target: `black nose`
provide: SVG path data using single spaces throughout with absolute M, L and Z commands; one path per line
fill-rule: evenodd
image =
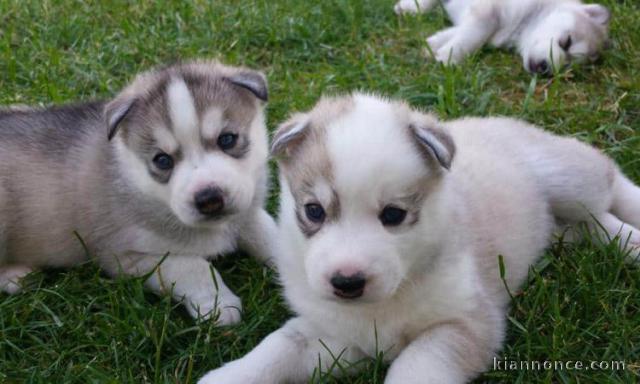
M 194 202 L 195 206 L 200 213 L 204 215 L 211 216 L 219 214 L 223 210 L 224 206 L 224 201 L 223 194 L 221 190 L 217 188 L 206 188 L 196 193 L 194 198 Z
M 362 296 L 366 282 L 365 276 L 361 273 L 357 273 L 353 275 L 349 276 L 344 276 L 341 274 L 337 273 L 331 278 L 330 282 L 335 289 L 334 294 L 339 297 L 353 299 Z
M 550 72 L 550 68 L 549 64 L 547 60 L 543 60 L 537 61 L 533 59 L 529 59 L 529 70 L 534 73 L 543 74 L 547 74 Z

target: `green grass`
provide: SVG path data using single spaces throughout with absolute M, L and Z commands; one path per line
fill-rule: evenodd
M 520 117 L 542 125 L 553 131 L 577 136 L 609 153 L 629 176 L 640 183 L 640 7 L 635 0 L 605 2 L 613 9 L 613 46 L 598 64 L 569 69 L 552 80 L 533 78 L 523 70 L 517 55 L 485 48 L 458 68 L 445 68 L 423 60 L 424 38 L 447 23 L 441 10 L 425 16 L 398 18 L 392 13 L 392 0 L 351 1 L 337 0 L 307 2 L 298 0 L 155 2 L 14 1 L 0 0 L 0 103 L 46 104 L 112 96 L 137 72 L 162 63 L 196 57 L 216 57 L 230 64 L 243 64 L 265 70 L 271 84 L 268 125 L 271 130 L 292 111 L 311 107 L 321 94 L 364 89 L 404 99 L 447 118 L 469 115 L 506 115 Z M 33 275 L 28 290 L 16 296 L 0 295 L 0 382 L 67 383 L 112 382 L 189 383 L 223 362 L 243 355 L 290 316 L 280 297 L 273 273 L 246 256 L 234 255 L 216 263 L 229 286 L 242 297 L 245 308 L 243 323 L 235 327 L 215 328 L 208 322 L 194 322 L 178 304 L 143 291 L 140 279 L 109 281 L 91 264 L 68 271 L 50 271 Z M 626 360 L 626 371 L 591 371 L 487 372 L 477 383 L 633 383 L 640 379 L 640 269 L 625 266 L 614 244 L 594 244 L 552 246 L 531 273 L 531 278 L 509 312 L 509 333 L 502 355 L 521 360 Z M 363 373 L 340 383 L 382 383 L 386 367 L 379 360 L 367 362 Z M 274 211 L 276 194 L 270 199 L 270 209 Z M 334 382 L 322 375 L 317 381 Z

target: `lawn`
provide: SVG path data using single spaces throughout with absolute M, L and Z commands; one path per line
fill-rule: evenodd
M 308 108 L 323 94 L 363 89 L 405 99 L 446 119 L 466 115 L 505 115 L 523 118 L 557 132 L 575 136 L 604 150 L 618 162 L 626 174 L 640 183 L 640 6 L 636 0 L 605 1 L 613 11 L 612 45 L 598 64 L 568 69 L 552 80 L 530 77 L 516 55 L 485 48 L 458 68 L 446 68 L 426 61 L 422 55 L 425 37 L 447 24 L 442 11 L 416 17 L 398 17 L 392 12 L 393 0 L 351 1 L 347 0 L 177 1 L 0 1 L 0 104 L 57 104 L 77 100 L 111 97 L 137 72 L 162 63 L 197 57 L 214 57 L 231 64 L 242 64 L 264 70 L 270 82 L 269 127 L 271 131 L 292 111 Z M 243 254 L 233 254 L 216 262 L 226 282 L 242 298 L 245 310 L 241 325 L 217 329 L 209 322 L 194 322 L 178 304 L 143 291 L 141 279 L 109 280 L 91 263 L 68 271 L 48 271 L 33 275 L 25 292 L 15 296 L 0 295 L 0 383 L 190 383 L 210 369 L 246 353 L 290 316 L 279 294 L 275 273 Z M 516 296 L 510 313 L 508 339 L 500 356 L 522 360 L 625 360 L 626 370 L 536 371 L 488 371 L 477 383 L 631 383 L 640 381 L 640 269 L 625 265 L 615 242 L 608 244 L 592 241 L 579 245 L 555 244 L 532 269 L 526 287 Z M 382 383 L 386 367 L 379 361 L 370 361 L 361 375 L 337 381 L 318 375 L 317 382 Z M 276 211 L 277 187 L 269 202 L 270 211 Z

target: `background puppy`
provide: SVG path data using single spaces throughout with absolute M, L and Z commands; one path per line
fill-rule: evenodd
M 428 38 L 427 42 L 434 57 L 437 61 L 445 63 L 458 63 L 488 42 L 498 47 L 515 47 L 522 57 L 525 70 L 534 73 L 549 73 L 575 61 L 595 60 L 606 43 L 610 16 L 608 9 L 599 4 L 583 4 L 577 0 L 450 0 L 442 2 L 454 26 L 443 30 Z M 436 0 L 400 0 L 395 6 L 396 13 L 411 13 L 427 11 L 435 5 Z
M 18 291 L 20 278 L 39 266 L 70 266 L 86 260 L 87 255 L 74 231 L 85 241 L 88 251 L 109 274 L 143 275 L 152 271 L 165 255 L 169 255 L 146 282 L 154 292 L 171 292 L 176 299 L 184 299 L 190 315 L 218 316 L 219 324 L 235 323 L 240 317 L 241 302 L 224 284 L 205 258 L 236 249 L 237 243 L 263 258 L 269 255 L 269 241 L 275 230 L 275 223 L 261 207 L 266 194 L 268 142 L 264 122 L 263 105 L 267 98 L 267 86 L 263 74 L 248 69 L 228 67 L 215 62 L 194 62 L 148 72 L 140 75 L 112 101 L 57 107 L 41 110 L 17 109 L 0 111 L 0 213 L 2 217 L 0 264 L 0 289 L 10 293 Z
M 558 137 L 522 122 L 505 118 L 465 119 L 442 123 L 403 104 L 361 94 L 321 101 L 310 113 L 294 115 L 275 135 L 272 150 L 280 159 L 282 252 L 277 259 L 286 298 L 298 316 L 267 337 L 249 354 L 205 375 L 200 384 L 306 382 L 321 362 L 321 369 L 341 371 L 333 360 L 352 363 L 383 351 L 385 360 L 393 360 L 385 381 L 390 384 L 425 383 L 465 383 L 486 368 L 504 340 L 505 310 L 510 298 L 499 276 L 499 254 L 504 258 L 507 285 L 516 289 L 525 279 L 529 266 L 550 242 L 553 228 L 584 221 L 597 236 L 620 236 L 631 257 L 637 258 L 640 234 L 640 189 L 627 179 L 608 157 L 574 139 Z

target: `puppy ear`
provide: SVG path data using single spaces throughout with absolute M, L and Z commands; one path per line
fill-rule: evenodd
M 584 9 L 588 16 L 595 22 L 605 26 L 609 24 L 611 14 L 607 7 L 599 4 L 584 4 Z
M 429 159 L 435 159 L 443 169 L 449 170 L 455 154 L 456 148 L 452 137 L 437 125 L 437 120 L 430 118 L 413 123 L 409 126 L 412 135 L 424 155 Z
M 302 114 L 296 114 L 287 121 L 281 124 L 276 131 L 272 139 L 271 150 L 271 155 L 275 157 L 290 157 L 292 154 L 295 147 L 299 145 L 306 136 L 309 129 L 309 121 L 307 116 Z
M 259 72 L 247 70 L 242 70 L 242 71 L 234 75 L 228 77 L 228 80 L 235 85 L 248 90 L 258 98 L 263 101 L 268 101 L 268 95 L 267 82 L 265 76 Z
M 136 99 L 132 97 L 121 96 L 117 97 L 106 105 L 104 111 L 104 115 L 108 130 L 108 140 L 110 141 L 114 137 L 117 132 L 121 122 L 123 121 L 132 108 L 135 103 Z

